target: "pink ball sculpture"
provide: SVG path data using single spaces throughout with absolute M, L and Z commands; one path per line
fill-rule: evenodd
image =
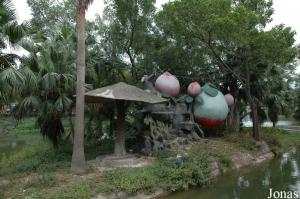
M 199 83 L 197 82 L 194 82 L 190 83 L 187 90 L 188 94 L 189 95 L 193 97 L 195 97 L 199 95 L 200 93 L 201 88 Z
M 166 72 L 164 73 L 158 77 L 155 83 L 155 87 L 157 91 L 167 94 L 171 96 L 176 96 L 179 94 L 180 90 L 180 85 L 178 80 L 175 76 L 168 72 Z
M 230 107 L 234 104 L 234 100 L 233 96 L 229 93 L 224 96 L 228 106 Z

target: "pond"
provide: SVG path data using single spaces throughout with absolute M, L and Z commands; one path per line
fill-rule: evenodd
M 265 199 L 269 197 L 270 189 L 272 187 L 272 192 L 277 191 L 292 191 L 296 191 L 300 197 L 300 148 L 297 148 L 281 155 L 281 156 L 270 161 L 262 164 L 254 168 L 253 167 L 229 172 L 219 177 L 215 183 L 212 183 L 208 188 L 197 189 L 164 197 L 164 199 L 186 199 L 190 198 L 195 199 L 215 199 L 213 198 L 222 199 Z

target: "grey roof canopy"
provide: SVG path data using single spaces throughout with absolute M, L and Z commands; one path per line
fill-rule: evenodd
M 123 82 L 119 82 L 119 83 L 89 91 L 89 92 L 85 93 L 85 101 L 88 103 L 103 103 L 108 102 L 112 100 L 120 100 L 133 101 L 149 103 L 153 104 L 166 102 L 167 100 L 159 96 L 146 92 L 146 91 L 134 86 L 130 85 L 127 84 Z

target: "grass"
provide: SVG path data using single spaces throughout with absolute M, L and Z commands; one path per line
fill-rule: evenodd
M 278 155 L 288 150 L 293 147 L 298 146 L 300 145 L 300 135 L 296 133 L 291 133 L 285 130 L 280 129 L 276 128 L 270 128 L 264 127 L 266 128 L 261 128 L 261 132 L 262 134 L 261 139 L 266 142 L 274 153 Z M 250 128 L 245 128 L 242 132 L 236 135 L 231 136 L 227 137 L 227 141 L 234 143 L 247 150 L 255 152 L 259 146 L 259 143 L 254 140 L 251 135 L 252 133 L 252 129 Z
M 272 151 L 276 154 L 280 154 L 284 152 L 293 147 L 298 146 L 300 145 L 300 138 L 299 134 L 294 133 L 290 133 L 286 131 L 281 129 L 265 128 L 263 130 L 262 139 L 271 147 Z
M 54 171 L 59 168 L 68 168 L 70 165 L 71 155 L 70 151 L 62 149 L 59 151 L 54 151 L 50 143 L 41 144 L 37 145 L 27 146 L 11 155 L 8 157 L 4 156 L 0 162 L 0 177 L 17 174 L 21 174 L 33 172 L 45 172 Z
M 95 182 L 89 181 L 83 181 L 75 183 L 73 185 L 69 187 L 65 190 L 62 190 L 56 193 L 52 194 L 47 197 L 49 199 L 89 199 L 95 194 L 94 190 L 95 191 L 96 184 L 93 183 Z
M 24 186 L 25 189 L 31 188 L 35 188 L 39 189 L 45 187 L 51 187 L 55 185 L 57 180 L 55 176 L 54 175 L 50 173 L 47 173 L 40 176 L 38 176 L 29 180 Z

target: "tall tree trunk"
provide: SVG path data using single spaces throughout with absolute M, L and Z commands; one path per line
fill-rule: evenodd
M 126 155 L 125 140 L 126 133 L 125 124 L 125 102 L 120 100 L 118 100 L 117 102 L 116 100 L 117 114 L 117 128 L 115 137 L 115 141 L 114 154 L 117 156 L 122 156 Z
M 67 115 L 68 121 L 70 128 L 70 134 L 69 138 L 71 143 L 74 144 L 74 133 L 75 135 L 74 131 L 75 133 L 74 125 L 72 119 L 72 109 L 70 109 L 69 111 L 68 109 Z
M 73 150 L 71 167 L 71 171 L 77 173 L 81 173 L 85 172 L 86 167 L 84 149 L 84 95 L 85 73 L 85 0 L 78 0 L 77 15 L 77 64 L 76 62 L 77 68 L 77 73 L 76 96 L 76 126 L 75 130 Z
M 246 75 L 246 83 L 245 88 L 246 92 L 246 96 L 251 109 L 252 115 L 253 130 L 252 128 L 253 137 L 257 140 L 259 140 L 261 139 L 259 125 L 258 113 L 258 109 L 257 105 L 254 100 L 251 94 L 250 76 L 250 70 L 248 65 L 246 64 L 245 63 Z

